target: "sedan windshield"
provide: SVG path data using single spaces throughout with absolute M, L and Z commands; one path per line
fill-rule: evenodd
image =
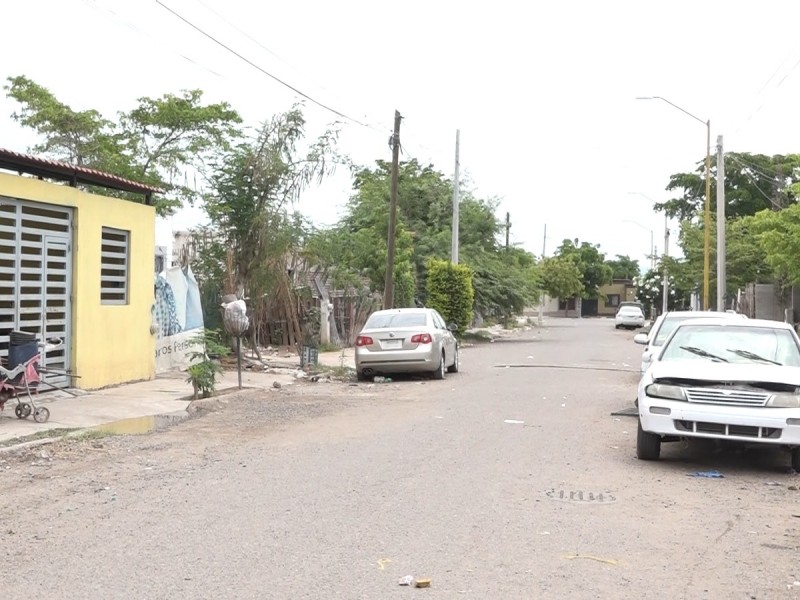
M 661 354 L 660 361 L 679 360 L 708 360 L 716 362 L 743 363 L 753 363 L 772 365 L 800 366 L 800 350 L 791 331 L 769 327 L 748 327 L 724 325 L 696 325 L 684 323 L 675 333 Z
M 397 312 L 393 313 L 375 313 L 370 317 L 365 325 L 364 329 L 376 329 L 402 327 L 425 326 L 427 323 L 427 317 L 426 313 L 420 312 Z

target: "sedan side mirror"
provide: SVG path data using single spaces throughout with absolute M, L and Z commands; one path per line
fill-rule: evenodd
M 458 330 L 458 326 L 454 323 L 450 323 L 446 328 L 452 332 L 454 332 Z
M 634 336 L 633 340 L 636 344 L 645 345 L 647 345 L 649 336 L 647 334 L 643 333 L 638 333 Z

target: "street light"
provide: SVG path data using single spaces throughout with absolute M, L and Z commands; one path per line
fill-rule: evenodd
M 666 211 L 664 211 L 665 224 L 664 227 L 664 244 L 662 258 L 662 267 L 663 271 L 662 276 L 662 314 L 667 312 L 668 306 L 668 301 L 669 285 L 666 258 L 668 256 L 669 238 L 670 231 L 668 225 L 668 217 Z M 629 192 L 629 194 L 640 195 L 647 199 L 655 205 L 655 200 L 643 193 L 639 192 Z
M 666 99 L 660 96 L 651 96 L 647 97 L 637 97 L 636 100 L 661 100 L 701 123 L 707 127 L 707 151 L 705 163 L 706 192 L 705 203 L 704 228 L 705 232 L 704 261 L 703 300 L 703 309 L 708 311 L 709 303 L 710 259 L 710 156 L 710 120 L 704 121 L 686 110 Z
M 647 227 L 641 224 L 636 221 L 626 219 L 622 222 L 635 225 L 646 231 L 649 231 L 650 235 L 650 248 L 651 270 L 655 268 L 655 262 L 654 239 L 654 233 L 653 229 Z

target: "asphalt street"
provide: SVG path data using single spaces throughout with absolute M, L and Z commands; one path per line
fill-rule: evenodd
M 633 332 L 615 331 L 611 320 L 552 319 L 546 327 L 462 350 L 462 371 L 438 382 L 409 378 L 387 384 L 318 383 L 229 398 L 218 411 L 161 432 L 140 436 L 85 440 L 0 460 L 0 594 L 4 598 L 220 598 L 329 599 L 440 598 L 511 599 L 546 598 L 800 598 L 798 478 L 789 470 L 789 456 L 779 451 L 718 452 L 701 445 L 666 444 L 658 464 L 635 459 L 636 417 L 610 415 L 633 405 L 641 347 L 632 343 Z M 432 579 L 431 588 L 417 589 L 397 585 L 403 575 Z M 725 478 L 711 479 L 691 475 L 717 468 Z

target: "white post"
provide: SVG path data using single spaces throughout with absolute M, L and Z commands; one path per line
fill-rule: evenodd
M 540 327 L 543 323 L 544 297 L 544 294 L 545 293 L 541 292 L 540 297 L 539 309 L 538 314 L 538 324 Z M 546 252 L 547 226 L 545 223 L 544 228 L 543 241 L 543 245 L 542 260 L 546 259 Z
M 662 300 L 662 315 L 668 311 L 668 295 L 669 291 L 668 274 L 665 260 L 668 255 L 669 232 L 667 215 L 665 213 L 665 228 L 664 251 L 662 262 L 663 271 Z
M 456 130 L 455 165 L 453 187 L 452 227 L 451 246 L 451 262 L 458 265 L 459 259 L 459 199 L 460 191 L 459 172 L 460 162 L 459 158 L 460 144 L 460 130 Z
M 725 175 L 724 166 L 723 135 L 717 136 L 717 179 L 716 202 L 717 234 L 717 311 L 725 311 L 726 281 L 726 214 L 724 181 Z
M 654 270 L 656 265 L 655 249 L 654 242 L 654 233 L 652 229 L 650 231 L 651 250 L 650 255 L 651 253 L 651 270 Z

